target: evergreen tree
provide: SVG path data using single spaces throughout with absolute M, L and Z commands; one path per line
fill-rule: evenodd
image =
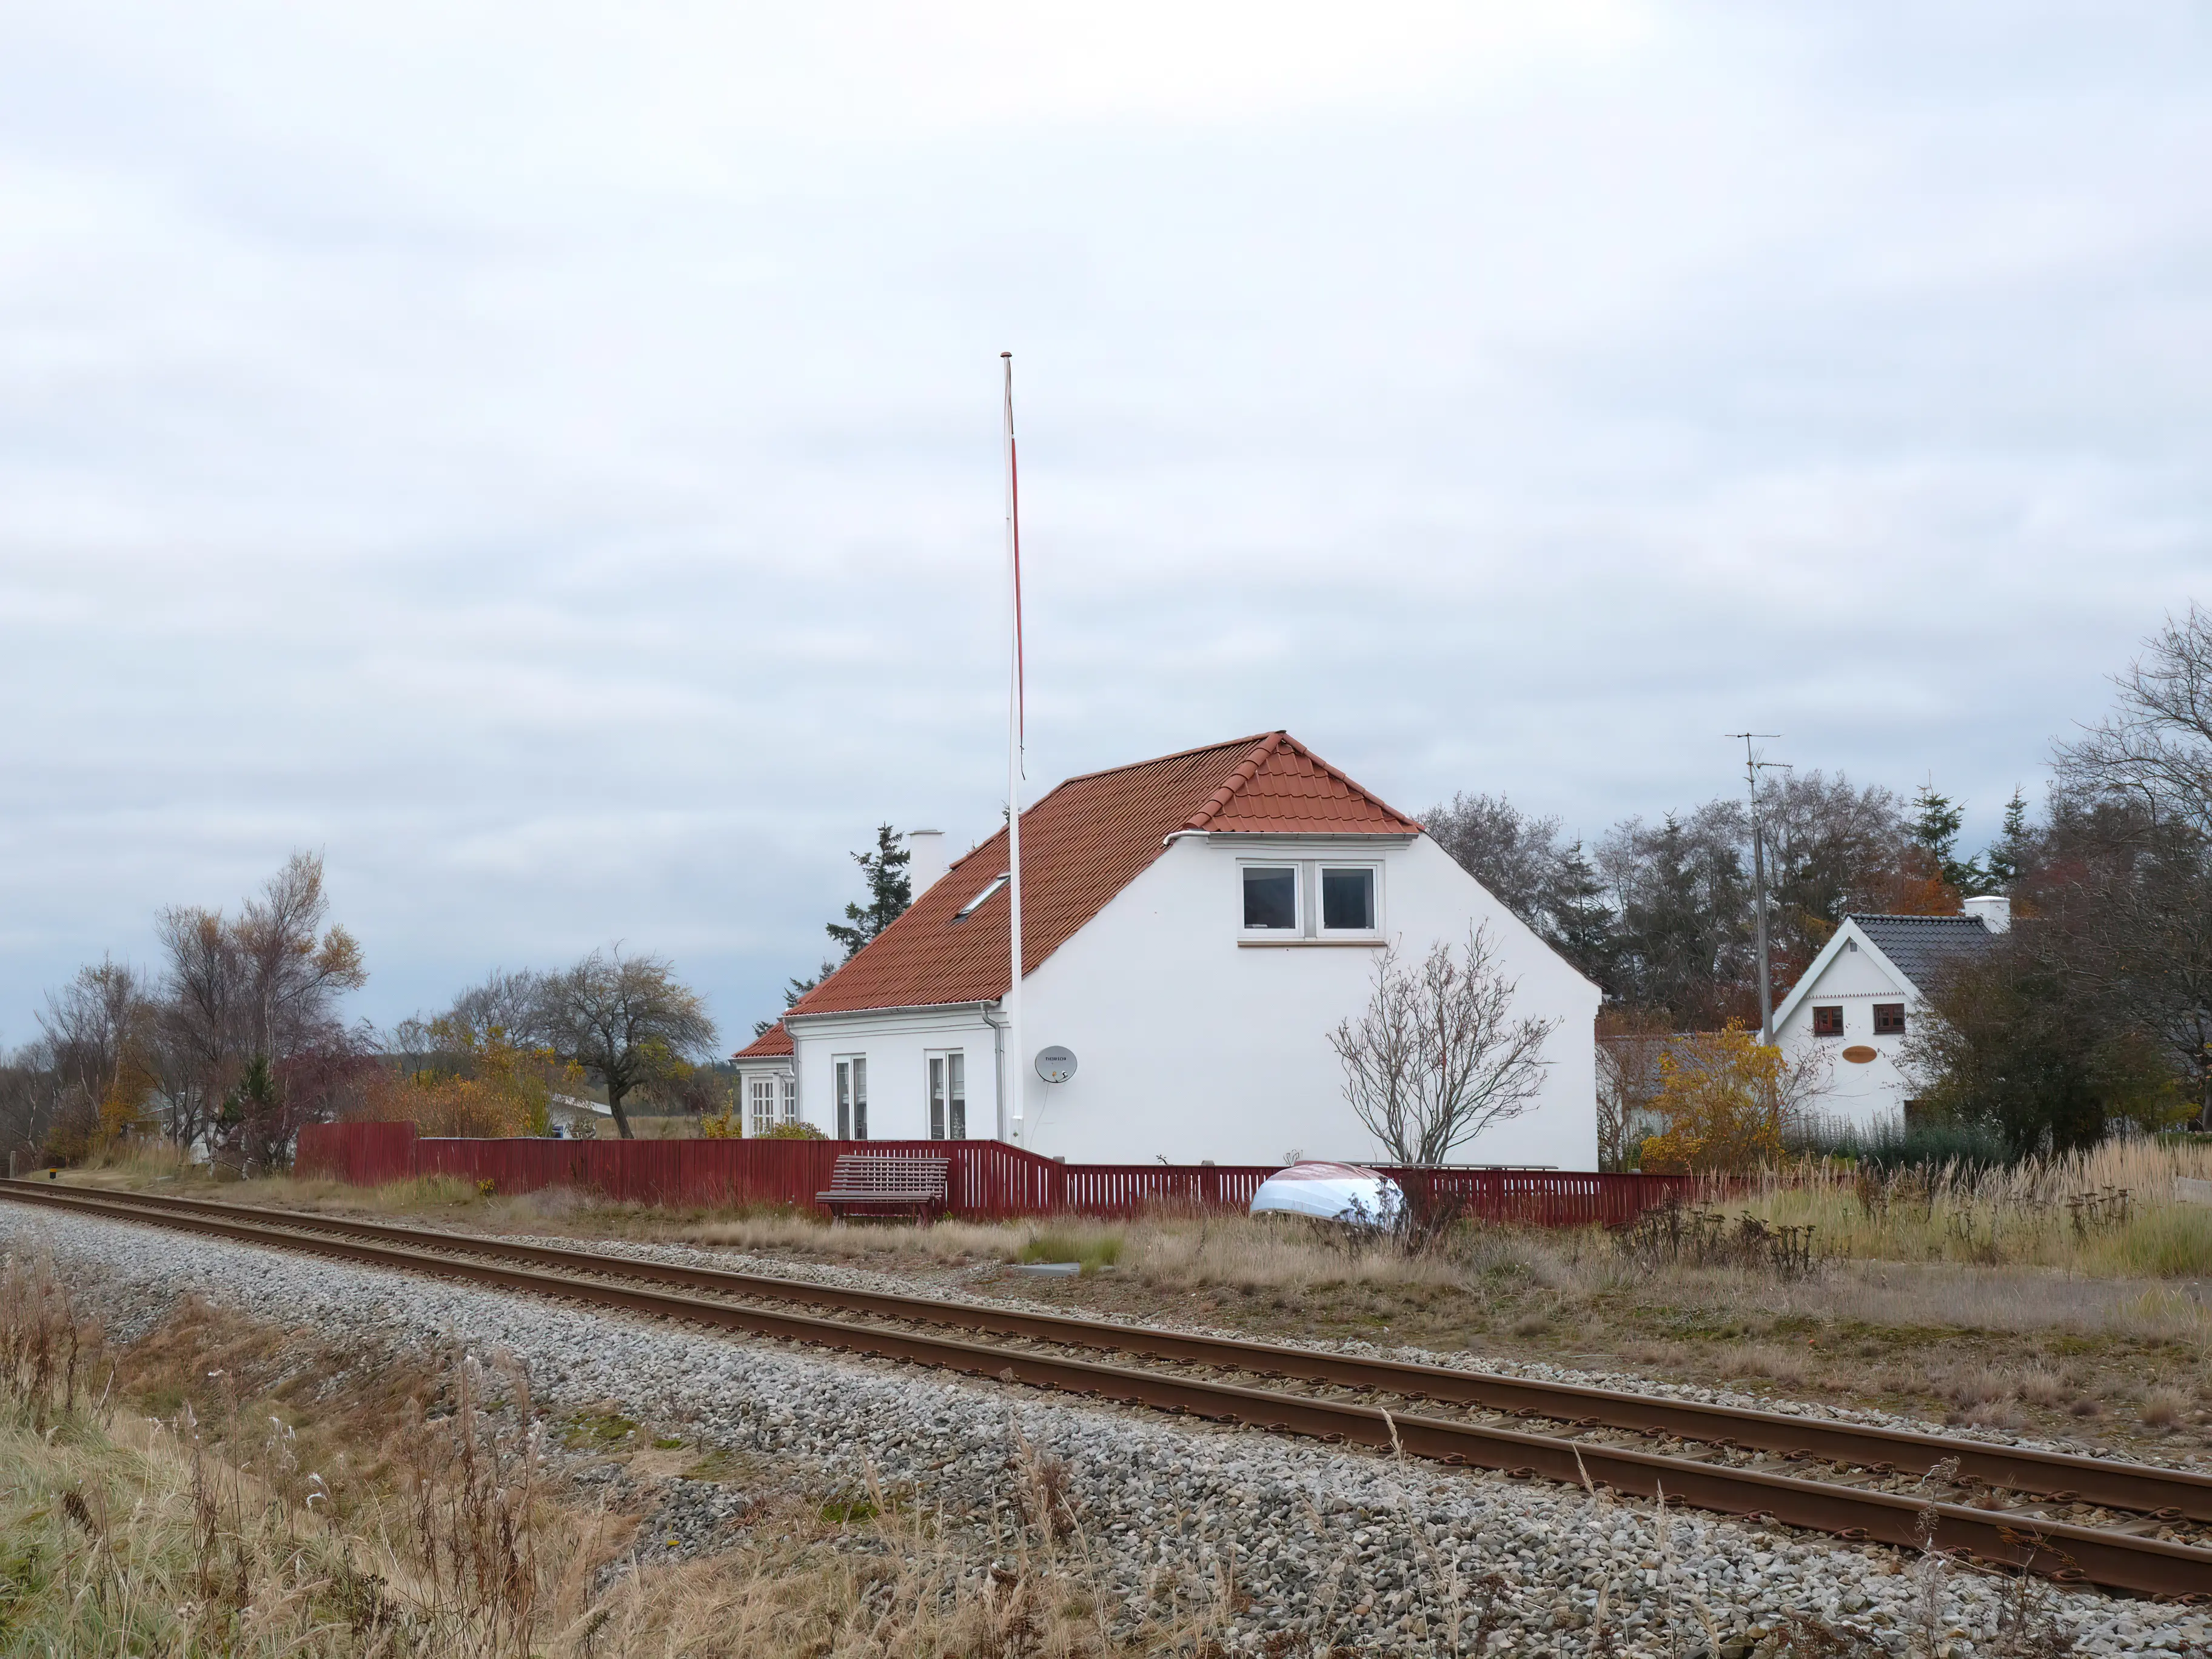
M 1613 951 L 1615 919 L 1605 884 L 1579 840 L 1561 853 L 1549 882 L 1546 907 L 1551 926 L 1547 931 L 1552 941 L 1584 975 L 1604 984 Z
M 1928 784 L 1922 787 L 1914 799 L 1917 814 L 1911 832 L 1912 842 L 1927 854 L 1931 868 L 1945 884 L 1965 896 L 1988 890 L 1990 879 L 1977 860 L 1958 860 L 1955 848 L 1965 810 Z
M 900 844 L 897 834 L 888 823 L 879 825 L 876 848 L 851 855 L 864 872 L 868 890 L 867 904 L 848 903 L 843 921 L 826 924 L 826 933 L 844 948 L 844 960 L 848 961 L 900 916 L 911 902 L 910 853 Z
M 1984 855 L 1984 865 L 1991 884 L 1999 890 L 2009 890 L 2024 873 L 2030 849 L 2030 830 L 2027 820 L 2027 805 L 2023 793 L 2018 787 L 2008 804 L 2000 836 Z

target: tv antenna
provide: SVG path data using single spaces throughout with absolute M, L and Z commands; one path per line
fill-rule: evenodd
M 1790 763 L 1768 762 L 1752 745 L 1755 739 L 1780 738 L 1783 734 L 1747 732 L 1723 735 L 1745 741 L 1747 782 L 1754 860 L 1755 921 L 1761 1043 L 1771 1047 L 1774 1042 L 1768 905 L 1763 842 L 1758 797 L 1759 772 L 1767 769 L 1793 769 Z

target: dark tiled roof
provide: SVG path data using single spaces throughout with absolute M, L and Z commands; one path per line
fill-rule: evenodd
M 1990 933 L 1978 918 L 1968 916 L 1931 916 L 1853 914 L 1849 918 L 1881 951 L 1923 993 L 1930 988 L 1934 978 L 1951 964 L 1981 955 L 1996 945 L 1998 936 Z
M 1066 780 L 1023 812 L 1024 973 L 1032 972 L 1161 854 L 1167 837 L 1180 830 L 1410 835 L 1421 829 L 1316 758 L 1286 734 L 1277 731 Z M 793 1006 L 795 1015 L 996 1000 L 1007 988 L 1009 901 L 1001 889 L 963 919 L 958 913 L 1008 869 L 1004 829 L 957 861 L 885 931 Z

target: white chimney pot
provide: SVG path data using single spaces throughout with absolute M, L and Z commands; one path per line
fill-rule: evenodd
M 2011 925 L 2010 899 L 1999 894 L 1966 897 L 1961 904 L 1966 915 L 1978 918 L 1990 933 L 1997 933 L 2008 932 Z
M 913 897 L 919 899 L 947 870 L 945 831 L 923 828 L 904 833 L 910 857 L 908 873 Z

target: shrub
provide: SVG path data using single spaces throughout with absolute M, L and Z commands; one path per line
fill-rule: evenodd
M 1891 1120 L 1864 1127 L 1815 1120 L 1798 1127 L 1786 1137 L 1791 1151 L 1819 1158 L 1840 1158 L 1880 1171 L 1948 1168 L 1955 1171 L 1973 1172 L 2010 1166 L 2018 1160 L 2000 1130 L 1986 1123 L 1940 1118 L 1909 1123 Z
M 1644 1170 L 1660 1173 L 1739 1173 L 1778 1164 L 1782 1157 L 1781 1109 L 1785 1063 L 1779 1048 L 1763 1044 L 1738 1021 L 1723 1031 L 1686 1037 L 1670 1045 L 1658 1058 L 1660 1081 L 1654 1105 L 1667 1126 L 1663 1133 L 1644 1140 L 1640 1164 Z
M 776 1139 L 819 1140 L 828 1139 L 823 1132 L 811 1123 L 800 1120 L 778 1123 L 759 1138 Z

